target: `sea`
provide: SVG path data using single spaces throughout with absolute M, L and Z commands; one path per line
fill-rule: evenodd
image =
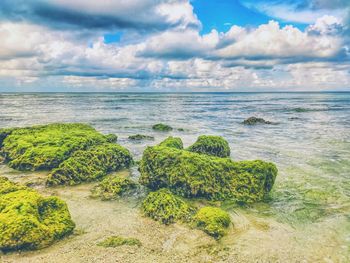
M 0 93 L 0 128 L 11 127 L 19 127 L 58 122 L 80 122 L 90 124 L 100 132 L 118 134 L 118 141 L 132 152 L 136 160 L 141 159 L 143 150 L 148 146 L 156 144 L 168 136 L 181 137 L 185 146 L 191 145 L 199 135 L 221 135 L 229 142 L 231 149 L 231 158 L 238 161 L 260 159 L 275 163 L 279 171 L 273 190 L 265 202 L 238 208 L 235 204 L 223 203 L 227 209 L 244 209 L 257 218 L 265 218 L 288 226 L 285 231 L 292 231 L 298 241 L 294 245 L 306 250 L 310 246 L 319 246 L 320 251 L 336 251 L 337 257 L 325 255 L 325 262 L 346 262 L 350 257 L 350 92 L 291 92 L 289 93 Z M 273 123 L 248 126 L 241 123 L 250 116 L 260 117 Z M 155 141 L 132 142 L 127 137 L 135 134 L 143 134 L 155 137 Z M 152 124 L 165 123 L 175 128 L 170 132 L 157 132 L 152 130 Z

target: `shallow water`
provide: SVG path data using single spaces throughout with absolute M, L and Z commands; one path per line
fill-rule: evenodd
M 214 244 L 199 233 L 176 226 L 172 233 L 176 236 L 179 232 L 191 236 L 194 232 L 203 239 L 197 243 L 185 236 L 182 243 L 177 239 L 173 241 L 159 238 L 166 244 L 175 244 L 164 252 L 163 243 L 156 244 L 146 241 L 146 249 L 154 248 L 170 255 L 177 255 L 175 247 L 180 246 L 182 252 L 194 261 L 209 261 L 270 262 L 350 262 L 350 93 L 223 93 L 201 94 L 115 94 L 96 93 L 92 94 L 0 94 L 0 127 L 22 126 L 54 122 L 88 122 L 103 133 L 116 133 L 119 137 L 119 142 L 129 148 L 138 160 L 146 146 L 154 144 L 170 135 L 180 136 L 186 145 L 193 143 L 199 134 L 216 134 L 224 136 L 230 143 L 232 151 L 231 157 L 236 160 L 259 159 L 275 162 L 279 169 L 279 174 L 270 198 L 266 202 L 247 207 L 238 207 L 227 202 L 222 205 L 231 212 L 236 227 L 219 244 Z M 115 206 L 123 213 L 132 215 L 139 224 L 143 219 L 137 214 L 137 200 L 127 200 L 108 204 L 107 212 Z M 151 126 L 160 121 L 185 130 L 163 134 L 152 131 Z M 261 125 L 249 127 L 240 124 L 244 119 L 251 116 L 261 117 L 275 123 L 274 125 Z M 155 136 L 156 142 L 149 141 L 134 143 L 127 140 L 127 136 L 138 133 Z M 22 180 L 27 175 L 12 173 L 3 167 L 1 173 Z M 68 195 L 58 192 L 70 204 L 76 193 L 73 187 Z M 136 231 L 141 239 L 153 234 L 151 230 L 146 228 L 141 231 Z M 148 250 L 148 258 L 161 261 L 166 259 Z M 193 255 L 197 253 L 207 255 L 204 259 Z M 132 169 L 132 176 L 138 177 L 136 169 Z M 72 204 L 71 210 L 76 209 L 77 205 Z M 91 208 L 98 209 L 98 202 Z M 180 261 L 187 258 L 178 255 Z M 76 210 L 71 214 L 81 213 Z M 127 262 L 127 256 L 122 259 Z M 129 226 L 130 232 L 134 228 Z

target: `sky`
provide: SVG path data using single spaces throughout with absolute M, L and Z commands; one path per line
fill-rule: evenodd
M 0 0 L 0 92 L 28 91 L 49 92 L 65 92 L 98 91 L 125 92 L 129 91 L 142 92 L 153 91 L 157 92 L 254 91 L 350 91 L 350 0 L 89 0 Z

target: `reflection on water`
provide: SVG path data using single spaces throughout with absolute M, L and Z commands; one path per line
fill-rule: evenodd
M 249 259 L 261 258 L 262 262 L 272 260 L 303 260 L 302 255 L 309 255 L 308 260 L 331 262 L 346 262 L 349 257 L 350 237 L 350 93 L 247 93 L 177 94 L 115 94 L 96 93 L 92 94 L 0 94 L 0 127 L 22 126 L 54 122 L 88 122 L 103 133 L 116 133 L 119 137 L 119 142 L 129 148 L 139 160 L 145 147 L 158 142 L 169 135 L 181 136 L 186 146 L 193 143 L 199 134 L 216 134 L 224 136 L 230 143 L 232 151 L 232 158 L 236 160 L 251 159 L 262 159 L 275 162 L 279 169 L 279 175 L 272 193 L 267 202 L 245 207 L 238 207 L 228 202 L 224 203 L 225 207 L 230 210 L 236 225 L 231 234 L 222 242 Z M 278 124 L 249 127 L 240 124 L 244 119 L 251 116 L 261 117 Z M 183 128 L 184 132 L 175 129 L 172 133 L 163 134 L 152 131 L 151 126 L 159 122 L 164 122 L 176 128 Z M 129 142 L 127 136 L 138 133 L 154 136 L 157 141 Z M 279 248 L 281 252 L 275 258 L 269 257 L 276 254 L 268 252 Z M 227 255 L 227 259 L 237 259 L 232 251 Z M 138 176 L 135 168 L 131 174 Z

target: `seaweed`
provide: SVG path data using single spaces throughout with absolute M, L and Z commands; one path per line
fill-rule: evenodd
M 44 197 L 37 192 L 31 189 L 9 181 L 7 178 L 0 177 L 0 250 L 6 252 L 16 250 L 30 250 L 45 247 L 73 232 L 75 225 L 71 218 L 69 211 L 65 202 L 56 197 Z
M 161 189 L 157 191 L 149 193 L 145 199 L 142 204 L 142 210 L 143 214 L 151 218 L 164 224 L 170 224 L 178 221 L 185 222 L 189 222 L 191 219 L 195 210 L 185 201 L 181 198 L 173 194 L 167 189 Z
M 223 137 L 219 136 L 209 136 L 203 135 L 198 137 L 197 141 L 187 149 L 188 151 L 210 155 L 218 157 L 229 157 L 230 155 L 230 148 L 228 143 Z
M 71 157 L 61 163 L 58 168 L 54 169 L 49 175 L 46 183 L 48 186 L 63 185 L 74 185 L 86 182 L 95 181 L 104 177 L 109 173 L 120 169 L 129 167 L 134 162 L 130 153 L 126 148 L 116 144 L 107 143 L 101 145 L 93 146 L 86 150 L 80 150 L 73 153 Z
M 221 209 L 216 207 L 202 207 L 197 213 L 194 217 L 193 219 L 197 227 L 205 232 L 209 235 L 215 237 L 213 238 L 219 239 L 225 235 L 229 226 L 231 222 L 231 220 L 229 214 Z

